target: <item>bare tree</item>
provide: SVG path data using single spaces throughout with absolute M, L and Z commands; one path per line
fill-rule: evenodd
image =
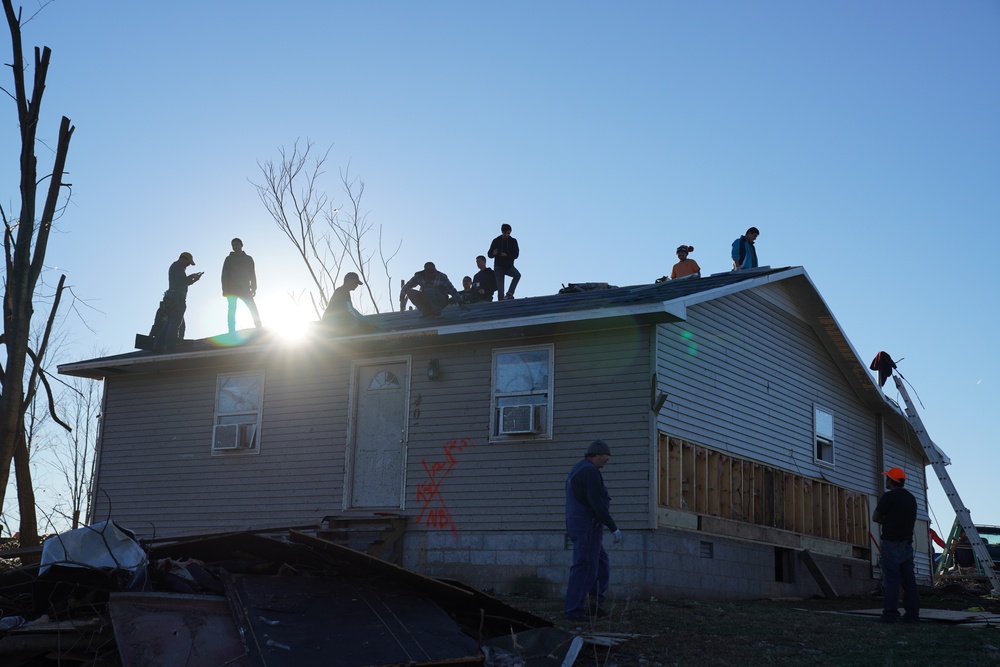
M 362 210 L 361 203 L 365 188 L 365 182 L 359 177 L 350 177 L 349 166 L 341 174 L 341 183 L 350 203 L 347 211 L 339 209 L 325 215 L 328 224 L 353 266 L 362 278 L 375 312 L 379 312 L 378 299 L 373 289 L 373 277 L 371 269 L 371 261 L 375 254 L 375 249 L 368 245 L 368 237 L 373 227 L 373 223 L 369 222 L 367 213 Z M 383 245 L 382 228 L 379 225 L 377 244 L 379 262 L 384 270 L 390 300 L 392 293 L 392 279 L 388 266 L 401 247 L 401 240 L 390 255 L 386 255 Z
M 57 472 L 64 482 L 65 506 L 56 506 L 51 509 L 68 519 L 72 530 L 80 527 L 81 519 L 89 516 L 96 451 L 102 402 L 101 386 L 96 380 L 74 377 L 61 394 L 59 404 L 65 412 L 71 431 L 62 431 L 61 436 L 51 444 L 53 456 L 44 462 Z
M 33 490 L 31 484 L 24 416 L 40 384 L 45 390 L 53 419 L 59 421 L 55 415 L 52 393 L 42 366 L 48 334 L 44 335 L 38 350 L 32 350 L 29 344 L 39 278 L 42 272 L 51 228 L 57 214 L 62 188 L 70 185 L 63 180 L 67 155 L 74 128 L 65 116 L 61 120 L 51 173 L 40 180 L 37 170 L 37 158 L 34 154 L 42 100 L 51 54 L 49 47 L 34 49 L 33 86 L 29 96 L 25 78 L 27 70 L 22 53 L 20 12 L 15 13 L 11 0 L 2 0 L 11 36 L 13 56 L 12 69 L 14 86 L 13 93 L 1 87 L 14 101 L 17 109 L 20 138 L 20 186 L 21 204 L 18 218 L 11 218 L 0 206 L 0 218 L 4 224 L 5 276 L 3 311 L 3 343 L 7 353 L 0 386 L 0 507 L 5 495 L 13 461 L 15 465 L 21 523 L 21 536 L 24 547 L 38 543 Z M 65 281 L 61 279 L 54 296 L 46 328 L 50 333 Z M 39 190 L 48 182 L 41 211 L 37 207 Z
M 365 184 L 361 179 L 350 176 L 349 169 L 340 173 L 341 183 L 349 201 L 348 212 L 333 205 L 319 184 L 330 150 L 312 158 L 314 144 L 308 140 L 301 146 L 297 140 L 291 150 L 280 148 L 280 161 L 257 162 L 263 177 L 263 183 L 253 183 L 262 202 L 279 228 L 296 248 L 313 282 L 316 291 L 308 293 L 317 316 L 321 315 L 337 283 L 341 271 L 346 264 L 358 273 L 366 286 L 369 299 L 375 312 L 379 312 L 379 299 L 371 284 L 371 262 L 376 252 L 369 244 L 369 237 L 374 228 L 362 206 Z M 390 287 L 392 283 L 388 265 L 401 246 L 401 242 L 390 255 L 383 250 L 382 226 L 379 226 L 377 244 L 378 258 Z

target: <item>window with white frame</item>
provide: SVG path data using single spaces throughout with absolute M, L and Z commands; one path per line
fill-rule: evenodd
M 826 464 L 834 465 L 834 449 L 835 445 L 834 432 L 834 417 L 833 413 L 818 406 L 814 406 L 814 457 L 817 462 Z
M 235 453 L 257 453 L 259 449 L 259 436 L 262 408 L 264 381 L 264 372 L 220 374 L 217 379 L 216 403 L 212 445 L 213 454 Z
M 493 350 L 493 366 L 491 440 L 498 441 L 551 437 L 551 421 L 553 394 L 552 383 L 554 356 L 554 345 Z

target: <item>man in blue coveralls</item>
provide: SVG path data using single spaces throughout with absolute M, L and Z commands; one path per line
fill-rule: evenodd
M 566 618 L 575 620 L 606 616 L 607 612 L 602 608 L 609 581 L 609 559 L 603 547 L 603 531 L 605 526 L 612 532 L 614 544 L 621 540 L 621 533 L 610 514 L 610 498 L 604 484 L 601 469 L 607 464 L 611 454 L 609 446 L 603 440 L 595 440 L 588 448 L 584 458 L 573 467 L 566 481 L 566 529 L 573 543 L 573 562 L 569 576 L 564 611 Z

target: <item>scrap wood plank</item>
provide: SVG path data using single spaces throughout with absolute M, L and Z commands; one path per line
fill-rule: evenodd
M 579 635 L 588 643 L 600 646 L 612 647 L 620 645 L 631 639 L 645 637 L 654 637 L 657 635 L 648 635 L 625 633 L 605 632 L 607 633 L 586 633 Z
M 826 598 L 830 599 L 834 599 L 838 597 L 836 590 L 824 574 L 812 554 L 808 549 L 802 549 L 799 552 L 801 558 L 819 585 Z
M 1000 625 L 1000 615 L 985 611 L 957 610 L 951 610 L 920 608 L 920 621 L 931 621 L 943 623 L 969 625 L 979 624 Z M 835 612 L 843 614 L 877 617 L 882 615 L 882 608 L 877 609 L 853 610 L 842 610 Z

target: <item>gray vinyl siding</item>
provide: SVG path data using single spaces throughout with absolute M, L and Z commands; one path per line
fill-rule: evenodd
M 917 500 L 917 526 L 921 529 L 930 523 L 930 517 L 927 504 L 927 475 L 934 477 L 933 470 L 924 467 L 922 449 L 918 442 L 906 438 L 894 430 L 886 428 L 884 438 L 885 462 L 880 466 L 883 470 L 893 467 L 902 467 L 908 475 L 905 487 Z M 914 562 L 919 584 L 930 585 L 933 560 L 928 552 L 920 549 L 920 545 L 927 544 L 927 539 L 914 539 Z M 880 497 L 884 491 L 884 478 L 879 475 L 879 490 L 876 495 Z M 878 525 L 874 524 L 874 529 L 878 535 Z
M 658 326 L 657 355 L 661 389 L 669 395 L 658 417 L 658 428 L 665 433 L 740 456 L 859 491 L 872 492 L 873 472 L 880 466 L 875 453 L 876 417 L 863 405 L 814 332 L 796 312 L 795 307 L 782 288 L 774 285 L 719 298 L 690 307 L 685 322 Z M 813 461 L 813 405 L 834 413 L 835 466 L 824 465 Z
M 344 446 L 346 435 L 346 403 L 343 392 L 348 380 L 343 359 L 320 364 L 285 358 L 269 367 L 224 368 L 166 374 L 124 376 L 109 379 L 94 520 L 109 516 L 143 535 L 174 535 L 266 526 L 315 523 L 341 506 Z M 259 454 L 213 456 L 211 450 L 216 384 L 218 372 L 265 370 L 264 402 Z
M 423 504 L 417 500 L 418 487 L 427 481 L 425 467 L 445 460 L 444 446 L 452 440 L 466 439 L 470 446 L 455 455 L 456 463 L 439 488 L 457 531 L 564 530 L 565 477 L 592 440 L 599 437 L 608 440 L 614 454 L 604 473 L 612 498 L 612 512 L 619 524 L 635 526 L 648 524 L 649 487 L 649 389 L 650 373 L 648 328 L 637 337 L 635 330 L 604 331 L 567 337 L 503 340 L 414 352 L 406 488 L 406 513 L 412 518 L 408 531 L 434 530 L 417 520 Z M 492 351 L 554 343 L 554 397 L 552 438 L 489 443 Z M 440 360 L 442 380 L 427 381 L 425 370 L 430 359 Z
M 411 370 L 407 431 L 404 513 L 411 518 L 410 531 L 435 530 L 419 522 L 418 486 L 427 480 L 426 466 L 445 460 L 445 445 L 464 438 L 469 444 L 441 485 L 440 496 L 449 511 L 456 531 L 563 530 L 564 479 L 594 437 L 606 438 L 615 453 L 604 474 L 613 498 L 613 514 L 623 526 L 645 526 L 649 520 L 649 383 L 651 375 L 648 328 L 576 334 L 569 337 L 488 341 L 367 355 L 373 359 L 410 358 Z M 311 524 L 346 508 L 344 489 L 352 362 L 365 363 L 365 354 L 348 358 L 306 349 L 255 363 L 163 374 L 131 375 L 109 378 L 95 518 L 110 516 L 143 535 L 177 535 L 271 526 Z M 554 343 L 553 432 L 552 439 L 489 443 L 493 349 Z M 211 446 L 217 374 L 248 371 L 265 371 L 259 454 L 212 455 Z M 439 361 L 442 377 L 429 382 L 425 369 L 432 358 Z
M 909 443 L 894 430 L 886 428 L 884 437 L 885 447 L 885 463 L 881 466 L 883 470 L 893 467 L 901 467 L 907 474 L 906 489 L 916 498 L 918 506 L 918 518 L 925 519 L 929 518 L 927 507 L 927 475 L 934 477 L 933 469 L 924 468 L 924 459 L 921 446 L 916 442 Z M 884 483 L 884 479 L 879 475 L 879 481 Z M 880 483 L 879 494 L 884 487 Z

